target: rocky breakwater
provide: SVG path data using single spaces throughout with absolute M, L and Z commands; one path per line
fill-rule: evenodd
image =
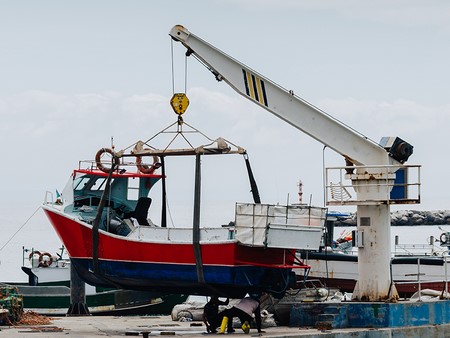
M 391 212 L 391 226 L 401 226 L 424 225 L 443 225 L 450 224 L 450 210 L 419 211 L 413 210 L 402 210 L 398 211 Z M 337 221 L 335 222 L 335 226 L 356 226 L 356 222 L 357 218 L 356 213 L 351 213 L 347 216 L 341 216 L 337 217 Z

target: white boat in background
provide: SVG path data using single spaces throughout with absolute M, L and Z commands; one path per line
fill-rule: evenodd
M 53 255 L 44 251 L 43 252 L 32 249 L 30 250 L 23 248 L 23 265 L 21 268 L 24 273 L 28 275 L 28 285 L 33 286 L 49 286 L 53 285 L 64 286 L 70 286 L 70 260 L 65 250 L 64 246 L 62 246 L 59 253 Z M 28 261 L 27 258 L 27 253 L 28 255 Z
M 19 292 L 23 297 L 24 310 L 29 310 L 44 315 L 61 316 L 67 314 L 70 304 L 70 278 L 71 262 L 62 246 L 60 253 L 53 255 L 44 251 L 31 250 L 23 249 L 24 257 L 24 264 L 21 269 L 28 275 L 28 284 L 16 284 Z M 86 304 L 91 315 L 168 315 L 174 306 L 185 301 L 188 295 L 159 294 L 152 292 L 115 289 L 108 289 L 96 287 L 86 284 Z
M 431 243 L 425 244 L 396 245 L 391 261 L 391 269 L 392 279 L 401 298 L 408 298 L 418 291 L 424 289 L 430 289 L 444 291 L 448 288 L 448 270 L 447 266 L 449 258 L 447 248 L 450 243 L 450 233 L 444 231 L 439 240 L 440 246 L 434 245 L 435 239 L 431 237 Z M 311 267 L 307 278 L 320 280 L 325 286 L 337 288 L 342 292 L 352 292 L 358 279 L 358 258 L 356 253 L 352 248 L 352 236 L 349 232 L 341 234 L 331 247 L 324 248 L 320 251 L 299 251 L 298 255 L 304 263 Z M 299 279 L 304 277 L 299 275 Z

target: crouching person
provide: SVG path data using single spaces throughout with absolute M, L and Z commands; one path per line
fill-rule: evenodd
M 221 312 L 218 316 L 222 318 L 222 322 L 219 333 L 224 333 L 226 328 L 228 333 L 234 332 L 233 325 L 233 318 L 237 316 L 240 320 L 242 329 L 247 335 L 250 330 L 250 324 L 253 319 L 253 314 L 255 314 L 255 319 L 256 327 L 259 333 L 264 333 L 261 329 L 261 324 L 260 301 L 258 295 L 253 295 L 250 297 L 246 297 L 241 300 L 238 304 L 232 307 Z
M 228 305 L 229 301 L 228 298 L 226 301 L 222 301 L 216 296 L 211 296 L 210 301 L 204 306 L 203 319 L 208 333 L 216 333 L 219 326 L 220 326 L 222 318 L 219 315 L 219 305 Z

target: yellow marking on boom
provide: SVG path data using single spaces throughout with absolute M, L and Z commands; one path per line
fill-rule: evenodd
M 253 87 L 253 83 L 252 78 L 250 72 L 246 71 L 246 74 L 249 88 L 250 92 L 250 97 L 254 99 L 255 99 L 255 93 Z
M 260 78 L 256 78 L 257 81 L 256 81 L 258 93 L 259 103 L 262 103 L 260 104 L 264 105 L 264 101 L 263 92 L 261 86 L 261 80 Z

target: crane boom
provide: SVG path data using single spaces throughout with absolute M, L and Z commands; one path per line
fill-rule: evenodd
M 385 148 L 368 139 L 314 106 L 263 76 L 208 43 L 190 32 L 180 24 L 172 28 L 169 34 L 174 39 L 182 43 L 188 50 L 187 55 L 193 55 L 209 68 L 218 80 L 223 80 L 239 93 L 286 122 L 342 155 L 356 165 L 386 165 L 400 163 L 389 155 Z
M 398 294 L 392 282 L 390 272 L 390 193 L 394 184 L 397 171 L 412 153 L 413 147 L 399 138 L 384 137 L 380 145 L 370 140 L 294 94 L 254 71 L 188 31 L 184 26 L 177 25 L 172 28 L 169 34 L 173 39 L 182 43 L 187 49 L 186 55 L 193 55 L 215 75 L 217 80 L 223 80 L 240 94 L 345 157 L 352 164 L 357 165 L 356 173 L 346 166 L 345 178 L 352 180 L 352 186 L 356 193 L 357 215 L 357 231 L 359 240 L 358 251 L 358 281 L 353 294 L 353 299 L 380 301 L 398 298 Z

